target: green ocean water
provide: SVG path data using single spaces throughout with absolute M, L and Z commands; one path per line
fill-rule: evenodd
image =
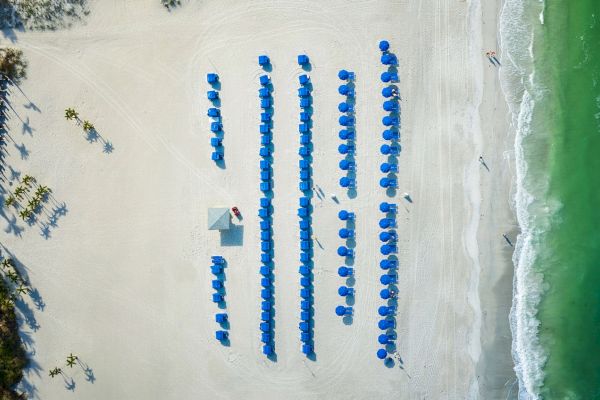
M 531 125 L 532 133 L 525 155 L 529 165 L 529 184 L 534 188 L 538 180 L 545 182 L 531 192 L 536 196 L 542 196 L 532 207 L 532 212 L 545 213 L 545 222 L 537 226 L 535 244 L 537 254 L 533 268 L 543 275 L 543 292 L 537 313 L 539 342 L 546 358 L 543 367 L 543 379 L 538 395 L 545 399 L 600 399 L 600 0 L 546 0 L 543 11 L 543 23 L 536 27 L 533 45 L 535 80 L 540 86 Z

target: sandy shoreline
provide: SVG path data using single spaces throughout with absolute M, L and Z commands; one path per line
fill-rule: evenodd
M 508 133 L 508 116 L 495 71 L 480 51 L 495 46 L 498 4 L 479 6 L 465 2 L 356 1 L 304 2 L 223 2 L 189 3 L 169 13 L 151 1 L 126 2 L 92 1 L 88 22 L 67 31 L 18 33 L 15 44 L 23 49 L 30 63 L 28 80 L 10 94 L 14 113 L 8 130 L 15 143 L 28 149 L 25 157 L 12 146 L 9 159 L 12 169 L 33 175 L 53 189 L 56 200 L 69 209 L 45 240 L 38 226 L 24 227 L 21 237 L 2 232 L 2 241 L 19 259 L 46 304 L 42 311 L 29 304 L 35 323 L 22 323 L 35 362 L 23 385 L 38 399 L 55 398 L 244 398 L 253 399 L 379 398 L 393 394 L 398 398 L 506 398 L 512 373 L 508 319 L 512 282 L 510 249 L 500 236 L 514 229 L 509 195 L 512 179 L 512 138 Z M 400 301 L 398 313 L 398 351 L 404 363 L 387 369 L 376 357 L 379 279 L 378 203 L 388 199 L 378 186 L 382 115 L 378 40 L 388 39 L 399 58 L 403 104 L 399 187 L 415 200 L 411 205 L 398 197 Z M 297 209 L 298 196 L 297 77 L 301 72 L 294 58 L 302 52 L 311 56 L 314 91 L 314 180 L 327 194 L 336 193 L 341 202 L 314 199 L 313 228 L 324 249 L 315 248 L 315 362 L 300 354 Z M 259 141 L 258 68 L 255 58 L 264 51 L 273 59 L 274 115 L 274 224 L 277 363 L 266 360 L 261 353 L 258 328 L 259 315 L 258 156 Z M 341 67 L 356 71 L 358 195 L 352 200 L 339 188 L 337 120 L 337 72 Z M 341 280 L 335 273 L 341 261 L 334 251 L 340 244 L 336 214 L 341 207 L 357 212 L 355 323 L 345 326 L 333 313 Z M 205 74 L 214 71 L 222 77 L 226 169 L 216 168 L 210 161 Z M 222 254 L 229 262 L 226 282 L 231 329 L 231 347 L 216 343 L 208 264 L 210 254 Z M 238 237 L 222 246 L 218 235 L 206 230 L 206 207 L 215 205 L 238 206 L 244 215 Z M 95 383 L 88 382 L 80 368 L 69 371 L 77 386 L 72 393 L 46 373 L 72 350 L 94 371 Z M 90 144 L 74 124 L 64 120 L 63 109 L 71 105 L 97 126 L 102 139 Z M 481 153 L 490 164 L 489 174 L 476 160 Z M 109 153 L 104 152 L 107 141 L 115 148 Z

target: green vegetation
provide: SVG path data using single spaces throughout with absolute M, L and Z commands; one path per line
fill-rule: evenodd
M 168 9 L 170 9 L 181 4 L 180 1 L 181 0 L 161 0 L 162 5 Z
M 73 108 L 69 108 L 65 109 L 65 117 L 67 120 L 71 120 L 75 119 L 77 120 L 79 119 L 78 114 Z
M 49 187 L 42 185 L 37 185 L 37 182 L 35 178 L 29 175 L 25 175 L 18 186 L 14 189 L 13 193 L 9 193 L 6 198 L 4 204 L 7 207 L 13 206 L 16 209 L 22 208 L 19 211 L 19 216 L 25 221 L 41 211 L 43 203 L 45 202 L 52 191 Z
M 20 295 L 28 292 L 29 288 L 16 269 L 13 259 L 3 259 L 0 265 L 2 270 L 2 279 L 0 279 L 0 399 L 6 400 L 26 399 L 25 395 L 14 391 L 15 385 L 19 383 L 22 378 L 22 372 L 27 363 L 25 350 L 18 333 L 18 327 L 15 312 L 15 302 Z
M 83 126 L 84 131 L 88 132 L 95 129 L 94 125 L 90 122 L 84 119 Z
M 72 23 L 82 19 L 89 13 L 87 5 L 87 0 L 0 0 L 0 28 L 4 29 L 11 28 L 22 28 L 42 30 L 50 29 L 51 30 L 70 26 Z
M 26 77 L 27 62 L 24 58 L 22 50 L 10 47 L 0 48 L 0 74 L 7 76 L 11 81 L 17 82 Z

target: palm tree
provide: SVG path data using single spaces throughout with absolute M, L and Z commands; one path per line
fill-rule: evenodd
M 14 195 L 9 195 L 5 200 L 4 204 L 5 204 L 6 207 L 10 207 L 10 206 L 15 204 L 16 202 L 16 197 L 15 199 Z
M 87 132 L 95 129 L 93 124 L 90 122 L 86 120 L 84 120 L 83 125 L 83 130 Z
M 62 374 L 62 372 L 61 368 L 56 367 L 52 369 L 49 372 L 50 377 L 54 377 L 59 374 Z
M 33 176 L 27 175 L 25 175 L 22 179 L 22 183 L 29 187 L 31 186 L 31 184 L 36 182 L 36 180 Z
M 26 190 L 26 189 L 21 186 L 19 186 L 15 189 L 14 193 L 14 197 L 18 200 L 21 200 L 23 194 L 25 194 Z
M 28 288 L 22 284 L 17 288 L 16 287 L 16 292 L 19 294 L 25 294 L 29 292 L 29 288 Z
M 13 260 L 9 258 L 5 258 L 7 259 L 2 260 L 1 264 L 3 268 L 7 269 L 8 268 L 13 267 Z
M 18 274 L 13 270 L 6 272 L 6 277 L 14 284 L 16 284 L 19 280 L 20 278 Z
M 67 365 L 72 368 L 75 364 L 76 360 L 79 358 L 71 353 L 70 354 L 67 358 Z
M 72 108 L 69 108 L 65 109 L 65 118 L 68 120 L 77 119 L 78 117 L 78 113 Z
M 26 208 L 19 212 L 20 217 L 24 220 L 26 220 L 31 216 L 32 212 L 30 209 Z

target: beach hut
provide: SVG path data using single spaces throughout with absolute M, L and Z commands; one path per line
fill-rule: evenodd
M 271 107 L 271 100 L 268 98 L 261 98 L 260 103 L 260 107 L 263 109 L 267 109 Z
M 270 332 L 270 323 L 265 321 L 260 323 L 259 327 L 261 331 L 266 333 Z
M 311 291 L 310 290 L 306 288 L 302 288 L 301 290 L 300 288 L 300 297 L 305 300 L 310 299 L 311 295 Z
M 346 277 L 351 276 L 355 273 L 354 272 L 353 268 L 344 266 L 342 266 L 338 268 L 338 275 L 341 277 Z
M 273 355 L 274 353 L 273 347 L 270 345 L 265 345 L 264 347 L 263 345 L 262 351 L 264 355 L 269 356 Z
M 303 109 L 309 108 L 311 105 L 311 98 L 309 97 L 305 97 L 300 99 L 300 107 Z
M 261 262 L 265 264 L 267 264 L 271 262 L 272 261 L 271 256 L 269 253 L 263 253 L 265 252 L 261 253 Z
M 271 335 L 268 333 L 262 332 L 261 335 L 261 342 L 265 344 L 267 344 L 271 342 Z
M 342 306 L 340 305 L 335 308 L 335 311 L 336 315 L 341 316 L 353 315 L 352 314 L 352 307 L 348 307 Z
M 211 285 L 213 289 L 218 290 L 223 288 L 223 283 L 219 280 L 212 280 Z
M 311 306 L 311 304 L 309 300 L 302 300 L 300 304 L 302 310 L 310 310 Z
M 265 86 L 269 84 L 270 80 L 269 76 L 267 75 L 262 75 L 259 77 L 259 81 L 262 86 Z
M 212 207 L 208 209 L 208 216 L 207 220 L 208 230 L 217 230 L 221 231 L 230 229 L 231 216 L 228 208 L 218 207 Z
M 305 321 L 301 321 L 299 324 L 299 329 L 303 332 L 309 332 L 310 330 L 310 323 Z
M 302 353 L 306 355 L 309 355 L 313 353 L 313 346 L 310 344 L 306 343 L 302 345 Z
M 345 239 L 351 238 L 354 237 L 354 230 L 349 229 L 345 228 L 341 228 L 338 233 L 340 238 Z
M 269 301 L 262 301 L 261 306 L 261 310 L 264 311 L 270 311 L 272 306 L 271 302 Z
M 215 315 L 215 321 L 220 324 L 227 322 L 228 317 L 226 313 L 218 313 L 216 314 Z
M 379 42 L 379 49 L 383 52 L 387 52 L 390 46 L 388 41 L 387 40 L 383 40 Z
M 307 55 L 303 54 L 299 55 L 298 54 L 297 61 L 300 66 L 305 66 L 309 64 L 309 58 Z
M 270 60 L 268 56 L 264 55 L 259 55 L 258 60 L 258 62 L 259 66 L 264 67 L 268 66 L 270 64 Z
M 271 290 L 269 289 L 262 289 L 261 292 L 261 298 L 264 300 L 269 300 L 272 296 Z
M 228 339 L 228 333 L 227 331 L 219 330 L 217 331 L 216 332 L 216 339 L 220 341 L 224 341 Z
M 302 276 L 304 277 L 301 277 L 300 282 L 301 287 L 306 288 L 310 288 L 311 284 L 311 282 L 310 278 L 306 277 Z
M 344 286 L 340 286 L 338 289 L 338 294 L 343 297 L 348 296 L 353 296 L 354 294 L 354 289 L 349 287 Z
M 222 273 L 223 271 L 223 266 L 221 265 L 212 265 L 211 267 L 211 271 L 214 275 L 218 275 Z
M 354 220 L 355 216 L 356 215 L 352 212 L 349 212 L 345 210 L 340 210 L 338 213 L 338 218 L 343 221 L 352 220 Z
M 299 226 L 301 230 L 310 230 L 310 224 L 308 220 L 302 220 L 300 221 L 299 222 Z
M 308 88 L 306 87 L 302 87 L 298 89 L 298 96 L 302 98 L 311 96 L 310 95 L 310 92 Z
M 211 147 L 218 147 L 222 145 L 222 139 L 220 138 L 214 137 L 210 139 L 210 143 Z
M 309 122 L 311 119 L 311 114 L 308 112 L 301 112 L 300 115 L 300 121 L 305 122 Z
M 218 293 L 213 293 L 212 298 L 212 302 L 215 303 L 220 303 L 224 301 L 224 298 L 222 294 Z
M 310 268 L 307 266 L 303 265 L 299 267 L 299 273 L 303 276 L 309 276 L 310 274 Z
M 264 288 L 270 288 L 271 286 L 271 280 L 269 278 L 265 277 L 264 277 L 262 278 L 261 279 L 261 287 Z

